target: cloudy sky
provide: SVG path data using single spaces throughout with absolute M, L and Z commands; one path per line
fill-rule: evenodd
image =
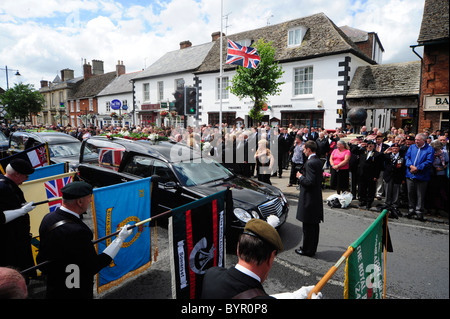
M 6 89 L 6 66 L 9 70 L 8 75 L 10 87 L 19 82 L 33 84 L 37 90 L 42 79 L 52 81 L 61 70 L 67 68 L 73 69 L 76 77 L 82 76 L 82 61 L 103 60 L 105 72 L 114 71 L 118 60 L 122 60 L 128 72 L 137 71 L 149 66 L 166 52 L 178 49 L 181 41 L 188 40 L 197 45 L 211 41 L 211 34 L 221 29 L 221 0 L 1 0 L 0 9 L 0 87 Z M 411 50 L 410 45 L 416 45 L 422 19 L 424 0 L 260 0 L 256 1 L 242 0 L 223 0 L 224 33 L 231 34 L 322 12 L 338 26 L 346 25 L 366 31 L 377 33 L 385 50 L 382 63 L 406 62 L 419 59 Z M 18 69 L 21 77 L 14 76 Z

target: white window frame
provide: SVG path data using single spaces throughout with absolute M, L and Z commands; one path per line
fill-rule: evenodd
M 158 100 L 159 102 L 163 100 L 164 98 L 164 83 L 163 81 L 159 81 L 157 82 L 158 94 Z
M 229 98 L 229 91 L 227 88 L 229 85 L 229 77 L 227 76 L 222 76 L 222 100 L 228 100 Z M 215 92 L 216 100 L 219 101 L 220 99 L 220 93 L 219 95 L 220 89 L 220 77 L 217 77 L 216 80 L 216 85 Z
M 287 42 L 288 47 L 293 47 L 300 46 L 306 33 L 307 29 L 308 28 L 302 27 L 301 26 L 299 27 L 292 28 L 288 30 L 288 44 Z
M 150 101 L 150 83 L 143 83 L 143 100 L 147 102 Z
M 293 96 L 301 96 L 312 95 L 313 93 L 314 70 L 313 66 L 305 66 L 303 67 L 294 68 L 293 73 Z

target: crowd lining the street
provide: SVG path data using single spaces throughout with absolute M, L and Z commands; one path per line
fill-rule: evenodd
M 403 129 L 392 127 L 389 131 L 381 132 L 375 127 L 370 131 L 363 125 L 357 132 L 349 125 L 345 128 L 338 128 L 328 131 L 322 128 L 296 127 L 290 123 L 287 127 L 279 127 L 275 130 L 266 124 L 246 128 L 244 127 L 228 126 L 225 122 L 222 132 L 217 125 L 204 125 L 186 128 L 144 125 L 128 126 L 105 126 L 101 128 L 92 125 L 78 127 L 54 125 L 27 126 L 23 125 L 15 125 L 8 127 L 3 124 L 1 129 L 7 137 L 10 132 L 17 130 L 43 131 L 50 130 L 66 133 L 77 138 L 81 141 L 95 135 L 117 136 L 132 139 L 168 139 L 185 144 L 212 156 L 236 173 L 249 177 L 256 176 L 259 180 L 270 184 L 270 177 L 281 177 L 283 170 L 290 169 L 289 186 L 297 186 L 296 172 L 301 171 L 306 160 L 303 154 L 303 144 L 309 139 L 317 142 L 317 156 L 324 161 L 324 179 L 329 187 L 336 190 L 338 194 L 347 191 L 352 193 L 354 199 L 359 199 L 361 207 L 370 208 L 374 199 L 384 199 L 385 206 L 396 209 L 411 206 L 411 201 L 408 196 L 408 181 L 416 178 L 408 178 L 409 168 L 405 157 L 410 146 L 415 144 L 416 137 L 420 135 L 431 148 L 433 153 L 432 160 L 419 178 L 426 181 L 424 197 L 419 199 L 428 215 L 438 215 L 448 212 L 448 164 L 449 132 L 423 130 L 420 134 L 411 133 L 407 126 Z M 373 148 L 374 154 L 370 163 L 361 159 Z M 395 170 L 385 169 L 394 158 L 398 164 Z M 255 147 L 247 145 L 253 138 Z M 394 172 L 396 177 L 390 182 Z

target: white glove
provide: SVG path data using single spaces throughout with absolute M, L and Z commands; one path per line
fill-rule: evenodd
M 272 227 L 276 228 L 278 226 L 279 222 L 279 218 L 277 216 L 273 215 L 269 215 L 267 218 L 267 223 L 271 225 Z
M 314 286 L 305 286 L 296 291 L 289 293 L 282 293 L 276 294 L 271 296 L 277 299 L 307 299 L 309 292 L 316 286 L 312 285 Z M 320 291 L 317 295 L 313 292 L 311 299 L 320 299 L 322 298 L 322 294 Z
M 121 229 L 117 237 L 103 252 L 104 253 L 108 255 L 109 255 L 113 260 L 119 251 L 124 241 L 128 236 L 132 234 L 133 230 L 128 230 L 129 225 L 124 225 Z
M 30 202 L 18 209 L 12 210 L 8 210 L 3 212 L 5 216 L 5 223 L 7 223 L 13 220 L 26 214 L 35 208 L 37 206 L 33 206 L 34 202 L 32 201 Z

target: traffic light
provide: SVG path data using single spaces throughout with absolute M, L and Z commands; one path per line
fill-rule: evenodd
M 185 87 L 185 95 L 184 93 L 185 99 L 185 115 L 197 115 L 198 103 L 198 96 L 197 92 L 198 88 L 196 87 Z
M 184 90 L 182 89 L 177 89 L 173 94 L 175 98 L 175 105 L 176 111 L 178 115 L 184 115 Z

